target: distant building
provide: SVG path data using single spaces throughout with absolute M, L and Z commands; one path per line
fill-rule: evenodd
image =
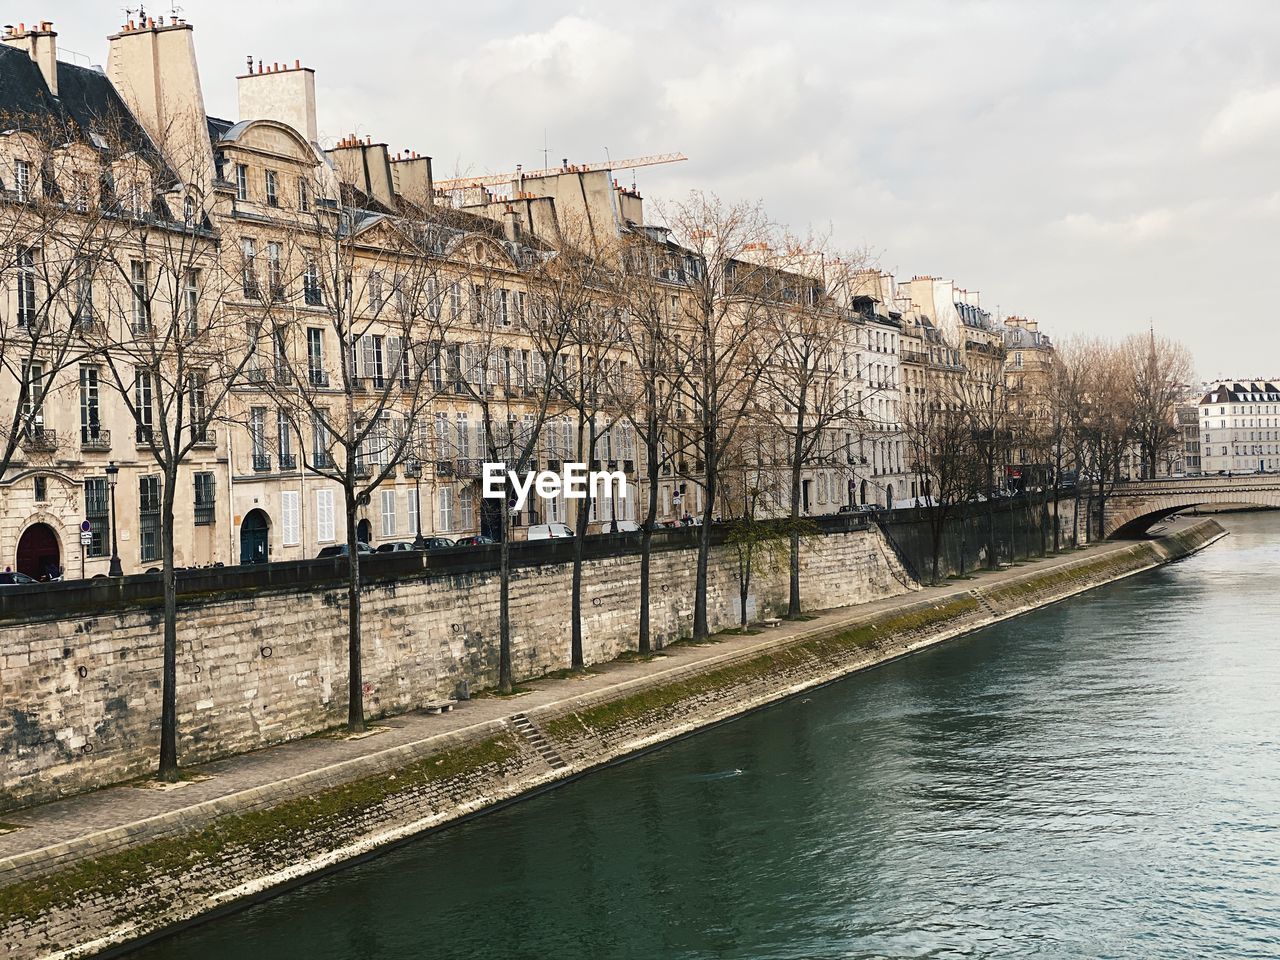
M 1280 469 L 1280 387 L 1277 380 L 1223 380 L 1210 384 L 1199 402 L 1199 436 L 1202 472 L 1206 474 L 1229 473 L 1269 472 Z

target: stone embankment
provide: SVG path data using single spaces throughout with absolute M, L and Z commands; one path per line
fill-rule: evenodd
M 1195 552 L 1225 533 L 1215 521 L 1202 521 L 1156 541 L 1105 545 L 972 581 L 846 609 L 753 636 L 734 637 L 696 648 L 678 647 L 645 663 L 629 662 L 587 678 L 536 684 L 532 693 L 512 700 L 478 700 L 455 712 L 453 729 L 379 750 L 375 739 L 361 742 L 367 751 L 341 763 L 271 777 L 269 757 L 256 761 L 257 784 L 196 805 L 177 801 L 164 814 L 131 820 L 126 809 L 109 828 L 115 791 L 103 791 L 95 825 L 45 847 L 15 841 L 25 833 L 38 840 L 45 825 L 39 808 L 10 815 L 20 829 L 0 840 L 0 941 L 9 960 L 89 956 L 262 895 L 419 834 L 840 677 Z M 99 795 L 66 801 L 88 811 Z M 281 757 L 304 744 L 275 747 Z

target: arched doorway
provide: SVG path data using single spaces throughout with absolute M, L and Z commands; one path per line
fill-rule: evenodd
M 892 484 L 887 484 L 885 489 L 886 505 L 885 503 L 886 509 L 893 509 L 894 499 Z
M 863 505 L 866 505 L 868 501 L 868 483 L 865 479 L 861 481 L 859 502 Z
M 53 529 L 45 523 L 34 523 L 24 531 L 18 542 L 16 558 L 16 571 L 37 579 L 52 579 L 61 575 L 59 539 Z
M 267 563 L 269 553 L 269 518 L 262 509 L 254 509 L 245 516 L 241 524 L 240 537 L 241 543 L 240 564 Z
M 372 539 L 372 528 L 369 520 L 366 518 L 360 520 L 357 525 L 357 541 L 366 544 L 370 544 Z

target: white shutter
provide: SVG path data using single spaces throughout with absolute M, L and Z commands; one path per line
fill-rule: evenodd
M 382 538 L 390 538 L 396 536 L 396 494 L 394 490 L 383 490 L 381 496 Z
M 286 546 L 300 545 L 300 494 L 295 491 L 282 491 L 281 496 L 282 524 L 282 543 Z
M 362 377 L 374 377 L 376 370 L 376 359 L 374 338 L 370 335 L 365 335 L 360 338 L 360 367 L 358 375 Z
M 317 490 L 316 495 L 316 513 L 317 543 L 332 542 L 335 538 L 334 509 L 334 496 L 332 490 Z
M 418 513 L 418 506 L 417 491 L 409 491 L 407 499 L 408 511 L 407 509 L 408 523 L 407 531 L 412 532 L 416 534 L 419 528 Z

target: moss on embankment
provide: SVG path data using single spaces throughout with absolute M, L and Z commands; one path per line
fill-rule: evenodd
M 600 734 L 651 717 L 655 720 L 681 702 L 736 686 L 743 685 L 773 674 L 785 675 L 790 668 L 815 661 L 833 661 L 847 655 L 850 650 L 871 647 L 883 641 L 942 626 L 976 611 L 979 603 L 971 597 L 965 595 L 928 608 L 910 610 L 844 630 L 796 642 L 741 661 L 548 720 L 543 725 L 548 734 L 559 740 L 571 740 L 585 731 Z
M 352 832 L 359 833 L 363 818 L 380 807 L 436 783 L 488 770 L 497 771 L 518 754 L 513 737 L 505 734 L 477 743 L 460 746 L 415 762 L 392 773 L 360 779 L 264 809 L 226 816 L 197 831 L 163 838 L 87 860 L 46 876 L 0 888 L 0 923 L 34 919 L 58 908 L 71 908 L 85 900 L 135 902 L 139 893 L 165 877 L 181 876 L 204 864 L 233 861 L 241 851 L 283 867 L 291 849 L 307 850 L 310 856 L 318 855 L 317 838 L 331 851 L 350 841 Z

